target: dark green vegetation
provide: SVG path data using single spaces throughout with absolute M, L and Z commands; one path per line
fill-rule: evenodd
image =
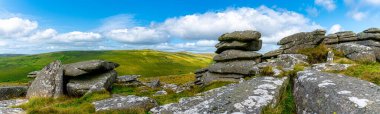
M 326 62 L 327 55 L 328 51 L 328 49 L 325 45 L 321 44 L 323 45 L 320 45 L 314 48 L 307 48 L 301 49 L 297 51 L 299 54 L 303 54 L 309 57 L 308 58 L 309 63 L 313 64 L 318 63 Z
M 115 70 L 120 74 L 118 75 L 136 74 L 142 75 L 144 77 L 151 77 L 172 75 L 187 74 L 201 68 L 208 66 L 211 62 L 212 55 L 206 54 L 194 54 L 183 52 L 173 53 L 169 52 L 165 52 L 150 50 L 120 50 L 118 51 L 75 51 L 59 52 L 49 53 L 34 55 L 20 56 L 14 57 L 0 57 L 0 82 L 26 82 L 29 80 L 25 77 L 29 72 L 42 69 L 46 65 L 51 62 L 55 60 L 61 60 L 64 64 L 88 60 L 97 59 L 105 60 L 115 62 L 121 65 Z

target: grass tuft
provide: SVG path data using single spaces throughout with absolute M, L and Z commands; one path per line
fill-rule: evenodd
M 327 45 L 322 44 L 314 48 L 306 48 L 298 50 L 297 53 L 306 55 L 307 57 L 308 55 L 308 62 L 312 64 L 319 63 L 321 63 L 326 62 L 327 54 L 329 50 L 328 49 L 326 46 Z

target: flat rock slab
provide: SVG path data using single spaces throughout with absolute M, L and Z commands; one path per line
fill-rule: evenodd
M 362 61 L 375 62 L 376 60 L 376 56 L 374 50 L 370 47 L 358 44 L 352 43 L 342 43 L 333 46 L 335 49 L 340 50 L 343 52 L 346 57 L 352 60 L 358 61 Z
M 113 70 L 104 73 L 77 77 L 70 79 L 67 85 L 67 91 L 70 96 L 81 96 L 85 94 L 90 91 L 91 92 L 107 90 L 111 90 L 110 89 L 112 85 L 115 81 L 117 76 L 117 72 Z
M 252 51 L 248 51 L 234 50 L 226 50 L 219 54 L 215 56 L 214 56 L 213 60 L 219 62 L 223 61 L 240 60 L 256 60 L 261 58 L 262 54 Z M 257 62 L 259 62 L 258 60 Z
M 310 70 L 325 71 L 341 71 L 346 70 L 349 66 L 350 68 L 351 64 L 347 64 L 331 63 L 321 63 L 319 64 L 313 64 L 311 68 L 310 69 Z
M 64 72 L 65 76 L 80 76 L 91 73 L 98 72 L 98 73 L 101 72 L 112 70 L 117 67 L 119 66 L 119 64 L 112 62 L 100 60 L 89 60 L 91 61 L 86 61 L 69 64 L 64 65 Z
M 236 84 L 232 84 L 218 88 L 202 93 L 198 94 L 197 96 L 185 98 L 180 99 L 179 103 L 173 103 L 153 108 L 149 111 L 154 114 L 197 114 L 202 113 L 206 114 L 223 113 L 245 113 L 249 114 L 256 113 L 260 113 L 263 108 L 267 106 L 276 104 L 280 89 L 284 83 L 287 78 L 262 77 L 258 77 L 253 79 Z
M 252 69 L 253 67 L 256 63 L 256 61 L 252 60 L 243 60 L 239 61 L 234 61 L 222 62 L 218 62 L 209 66 L 209 71 L 214 73 L 227 74 L 237 74 L 246 75 L 250 75 L 254 74 L 253 70 Z
M 327 73 L 316 71 L 308 70 L 306 71 L 302 71 L 297 73 L 297 77 L 295 81 L 294 90 L 295 101 L 297 106 L 297 113 L 318 114 L 331 114 L 335 113 L 340 114 L 378 114 L 380 111 L 380 87 L 372 83 L 351 77 L 331 73 Z
M 127 96 L 113 95 L 113 97 L 108 99 L 103 100 L 94 102 L 92 103 L 95 107 L 96 112 L 97 111 L 114 110 L 124 110 L 135 109 L 140 108 L 148 110 L 153 107 L 157 106 L 157 102 L 154 100 L 148 97 L 142 97 L 131 95 Z
M 28 87 L 26 86 L 10 86 L 6 87 L 0 87 L 0 100 L 4 100 L 16 97 L 22 97 L 26 95 L 26 92 Z
M 244 42 L 238 41 L 233 41 L 229 42 L 223 41 L 215 45 L 216 49 L 217 47 L 216 53 L 218 53 L 218 54 L 226 50 L 230 50 L 233 49 L 237 50 L 252 51 L 257 51 L 261 49 L 262 45 L 262 40 L 259 40 L 257 41 Z
M 248 41 L 259 40 L 261 36 L 261 33 L 257 31 L 247 30 L 245 31 L 237 31 L 230 33 L 229 33 L 224 34 L 217 39 L 220 41 Z
M 21 108 L 12 108 L 10 107 L 15 106 L 23 104 L 28 102 L 28 100 L 26 99 L 15 99 L 11 100 L 8 100 L 0 101 L 0 114 L 26 114 L 26 112 Z

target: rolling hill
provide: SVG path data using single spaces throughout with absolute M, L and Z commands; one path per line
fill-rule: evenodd
M 212 54 L 196 54 L 184 52 L 166 52 L 151 50 L 118 50 L 116 51 L 69 51 L 48 53 L 33 55 L 28 55 L 12 57 L 0 57 L 0 82 L 26 82 L 29 80 L 25 77 L 29 72 L 42 69 L 46 65 L 51 62 L 55 60 L 61 60 L 64 64 L 82 61 L 87 60 L 98 59 L 112 61 L 120 64 L 120 66 L 116 69 L 119 75 L 136 74 L 142 75 L 142 77 L 151 77 L 172 75 L 187 74 L 193 72 L 197 69 L 208 66 L 212 61 Z

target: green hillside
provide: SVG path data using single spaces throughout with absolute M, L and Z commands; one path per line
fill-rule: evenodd
M 212 60 L 210 55 L 206 54 L 195 54 L 183 52 L 174 53 L 172 52 L 166 52 L 150 50 L 118 50 L 116 51 L 73 51 L 59 52 L 49 53 L 34 55 L 20 56 L 14 57 L 0 57 L 0 82 L 27 82 L 28 80 L 26 77 L 27 73 L 36 70 L 40 70 L 46 65 L 54 60 L 61 60 L 64 64 L 82 61 L 87 60 L 97 59 L 106 60 L 114 62 L 121 64 L 116 70 L 118 71 L 119 75 L 136 74 L 142 75 L 144 77 L 151 77 L 172 75 L 185 74 L 192 72 L 197 69 L 208 66 Z

